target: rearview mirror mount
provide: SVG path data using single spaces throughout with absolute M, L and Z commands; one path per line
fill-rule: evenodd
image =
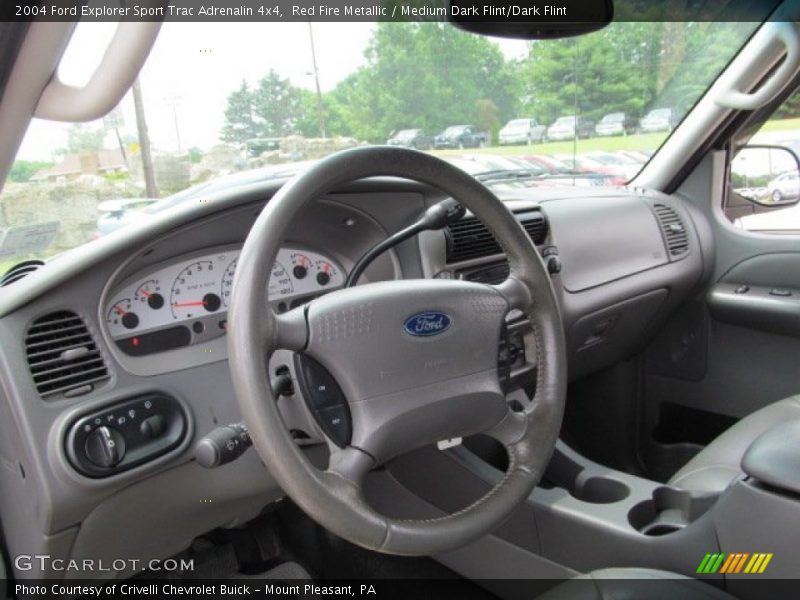
M 521 4 L 512 0 L 449 0 L 449 19 L 457 27 L 476 34 L 500 37 L 532 40 L 541 39 L 552 39 L 584 35 L 601 29 L 612 21 L 614 14 L 613 0 L 595 0 L 591 2 L 584 0 L 562 0 L 556 4 L 550 4 L 546 2 Z

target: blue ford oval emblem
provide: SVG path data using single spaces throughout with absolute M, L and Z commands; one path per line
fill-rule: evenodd
M 451 319 L 447 314 L 432 311 L 415 314 L 406 319 L 403 326 L 404 330 L 409 334 L 413 336 L 426 337 L 437 335 L 447 330 L 451 324 Z

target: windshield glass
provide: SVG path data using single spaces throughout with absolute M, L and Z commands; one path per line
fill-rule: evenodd
M 193 23 L 166 22 L 135 87 L 112 113 L 99 121 L 74 125 L 33 120 L 0 198 L 0 272 L 27 258 L 45 258 L 157 217 L 163 210 L 184 206 L 253 181 L 290 176 L 332 152 L 359 145 L 392 142 L 450 159 L 472 174 L 494 173 L 486 185 L 500 185 L 503 171 L 516 180 L 531 165 L 519 185 L 620 185 L 634 177 L 754 31 L 758 23 L 671 23 L 619 22 L 586 36 L 554 40 L 526 41 L 481 37 L 438 22 Z M 59 71 L 66 83 L 81 84 L 89 77 L 115 30 L 114 23 L 80 23 Z M 627 114 L 625 128 L 597 128 L 599 121 L 621 120 Z M 665 116 L 667 123 L 642 124 L 647 114 Z M 599 160 L 587 156 L 598 151 L 618 157 Z M 513 157 L 512 161 L 491 161 L 486 156 Z M 511 135 L 499 136 L 506 123 Z

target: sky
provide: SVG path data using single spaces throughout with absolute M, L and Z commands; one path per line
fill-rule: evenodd
M 218 142 L 227 96 L 240 86 L 243 77 L 252 85 L 272 68 L 298 86 L 314 90 L 308 23 L 165 23 L 140 77 L 148 128 L 155 151 L 178 151 L 178 139 L 183 150 L 192 147 L 206 149 Z M 326 92 L 364 63 L 363 51 L 369 40 L 374 23 L 333 23 L 317 22 L 312 25 L 321 89 Z M 114 23 L 80 23 L 59 66 L 59 76 L 65 83 L 80 86 L 90 78 L 116 28 Z M 18 154 L 20 160 L 52 160 L 57 150 L 65 145 L 67 124 L 37 120 L 33 121 Z M 123 122 L 122 134 L 136 135 L 132 101 L 128 93 L 120 105 Z M 508 58 L 521 56 L 527 51 L 527 42 L 513 40 L 495 40 Z M 106 136 L 105 147 L 114 147 L 116 143 L 112 132 Z

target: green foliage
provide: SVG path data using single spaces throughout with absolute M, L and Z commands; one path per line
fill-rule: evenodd
M 21 183 L 29 181 L 31 177 L 41 170 L 53 166 L 53 163 L 40 161 L 16 160 L 13 164 L 8 175 L 8 179 L 13 182 Z
M 420 128 L 435 134 L 448 125 L 477 122 L 483 106 L 484 112 L 487 100 L 496 107 L 496 119 L 508 119 L 514 114 L 514 97 L 511 90 L 511 74 L 505 67 L 504 57 L 497 46 L 484 37 L 468 35 L 445 23 L 388 23 L 378 23 L 365 54 L 367 65 L 344 81 L 330 94 L 331 130 L 373 142 L 385 141 L 390 131 L 408 128 Z
M 288 79 L 282 78 L 274 69 L 270 69 L 268 73 L 259 81 L 252 94 L 253 102 L 253 110 L 258 131 L 259 137 L 281 137 L 294 133 L 301 109 L 301 95 L 296 87 L 291 84 Z
M 67 130 L 67 142 L 65 147 L 61 152 L 65 154 L 73 154 L 87 152 L 96 152 L 102 149 L 105 136 L 105 132 L 102 128 L 89 126 L 83 123 L 75 123 Z
M 224 114 L 225 119 L 221 135 L 221 140 L 232 143 L 243 143 L 247 140 L 257 136 L 257 130 L 253 115 L 253 97 L 245 80 L 243 80 L 239 89 L 233 92 L 228 96 L 226 108 Z
M 195 146 L 188 149 L 187 151 L 190 163 L 194 164 L 198 164 L 202 160 L 203 154 L 202 150 Z

